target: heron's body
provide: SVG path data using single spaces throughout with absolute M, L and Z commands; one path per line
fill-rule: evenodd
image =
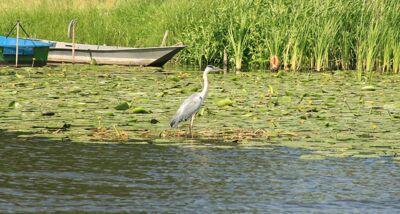
M 195 93 L 186 98 L 177 111 L 175 115 L 171 121 L 170 125 L 172 128 L 176 128 L 180 122 L 185 121 L 190 118 L 191 118 L 191 122 L 189 127 L 191 133 L 191 131 L 193 124 L 194 117 L 195 115 L 204 103 L 207 96 L 208 88 L 208 80 L 207 75 L 209 71 L 219 70 L 221 70 L 213 66 L 207 66 L 207 67 L 203 73 L 203 77 L 204 83 L 202 91 L 200 92 Z
M 185 121 L 191 117 L 195 114 L 196 114 L 203 104 L 205 99 L 205 97 L 200 93 L 195 93 L 188 97 L 181 105 L 177 111 L 170 124 L 171 127 L 176 128 L 180 122 Z

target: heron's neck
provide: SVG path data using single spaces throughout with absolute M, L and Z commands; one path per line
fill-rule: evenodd
M 204 99 L 207 95 L 208 89 L 208 76 L 207 78 L 208 71 L 205 71 L 203 74 L 203 81 L 204 79 L 203 89 L 201 93 L 201 94 Z

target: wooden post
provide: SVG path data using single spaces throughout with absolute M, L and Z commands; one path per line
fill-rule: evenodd
M 19 31 L 20 25 L 19 20 L 17 20 L 16 27 L 17 36 L 16 37 L 16 54 L 15 61 L 16 59 L 15 66 L 16 67 L 18 67 L 18 62 L 19 46 Z
M 161 48 L 162 47 L 166 46 L 166 42 L 168 35 L 168 30 L 166 30 L 164 34 L 163 39 L 161 44 Z
M 75 21 L 74 19 L 74 23 L 72 27 L 72 62 L 74 65 L 75 61 Z
M 223 66 L 224 74 L 227 74 L 229 72 L 229 68 L 228 55 L 226 47 L 224 49 L 223 62 Z
M 75 30 L 76 18 L 75 18 L 71 20 L 68 27 L 68 37 L 71 38 L 72 38 L 72 62 L 74 65 L 75 59 Z

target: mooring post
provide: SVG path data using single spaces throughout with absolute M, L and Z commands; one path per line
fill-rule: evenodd
M 162 47 L 166 46 L 166 42 L 168 35 L 168 34 L 169 33 L 167 29 L 164 34 L 163 39 L 161 44 L 161 48 Z
M 68 27 L 68 37 L 71 38 L 72 38 L 72 62 L 74 65 L 75 59 L 75 30 L 76 18 L 75 18 L 71 20 Z
M 72 44 L 73 42 L 72 47 L 72 55 L 73 59 L 72 62 L 74 65 L 75 61 L 75 26 L 73 26 L 72 35 Z
M 16 27 L 17 36 L 16 37 L 16 55 L 15 59 L 16 57 L 15 67 L 18 67 L 18 62 L 19 46 L 19 31 L 20 25 L 19 20 L 17 20 Z
M 223 63 L 223 68 L 224 74 L 227 74 L 229 71 L 228 59 L 228 55 L 226 47 L 224 48 Z
M 72 27 L 72 44 L 73 42 L 72 47 L 72 55 L 73 59 L 72 62 L 74 65 L 75 61 L 75 21 L 74 19 L 74 23 Z

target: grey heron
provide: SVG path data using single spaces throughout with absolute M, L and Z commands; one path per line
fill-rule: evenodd
M 203 73 L 203 78 L 204 82 L 202 91 L 200 92 L 195 93 L 186 98 L 177 111 L 175 115 L 172 119 L 169 125 L 173 128 L 177 128 L 178 124 L 183 121 L 185 121 L 190 118 L 191 118 L 189 129 L 190 134 L 192 137 L 192 132 L 193 122 L 196 114 L 201 107 L 204 103 L 207 96 L 208 88 L 208 81 L 207 74 L 211 71 L 220 71 L 221 69 L 217 67 L 210 65 L 208 65 L 205 69 Z

